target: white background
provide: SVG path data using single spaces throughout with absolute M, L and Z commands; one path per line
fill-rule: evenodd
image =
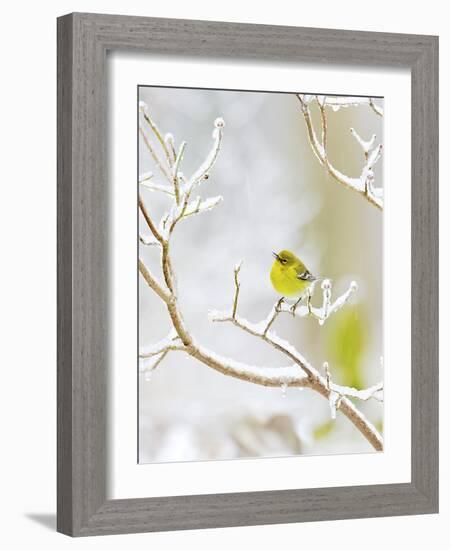
M 1 299 L 2 323 L 2 396 L 0 400 L 2 425 L 1 484 L 2 545 L 8 548 L 33 547 L 55 548 L 78 547 L 120 548 L 126 545 L 136 548 L 228 548 L 232 545 L 271 548 L 283 542 L 309 548 L 377 548 L 401 537 L 403 547 L 422 548 L 432 539 L 436 548 L 443 547 L 448 536 L 450 501 L 448 494 L 450 445 L 448 425 L 449 401 L 441 399 L 441 514 L 437 516 L 374 519 L 310 524 L 252 527 L 203 531 L 136 535 L 72 540 L 54 533 L 55 496 L 56 326 L 56 184 L 56 33 L 55 16 L 72 11 L 91 11 L 128 14 L 356 29 L 378 31 L 441 34 L 441 98 L 450 95 L 450 33 L 442 4 L 436 0 L 431 0 L 426 4 L 408 5 L 407 18 L 402 5 L 382 0 L 368 5 L 359 1 L 323 2 L 315 5 L 282 1 L 268 4 L 230 0 L 225 3 L 173 0 L 167 3 L 109 1 L 107 7 L 100 1 L 66 1 L 50 2 L 9 4 L 2 14 L 1 52 L 2 80 L 0 110 L 2 145 L 1 237 L 2 241 Z M 449 102 L 441 102 L 441 148 L 443 166 L 450 143 L 444 122 L 449 120 Z M 449 384 L 449 343 L 442 337 L 441 372 L 441 394 Z M 449 248 L 444 236 L 450 233 L 449 216 L 441 216 L 442 251 Z M 448 252 L 442 259 L 441 281 L 450 278 Z M 441 205 L 448 204 L 450 193 L 447 185 L 442 185 Z M 441 285 L 442 301 L 448 302 L 448 286 Z

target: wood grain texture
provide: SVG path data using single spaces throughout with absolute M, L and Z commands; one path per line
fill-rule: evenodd
M 87 14 L 71 14 L 58 19 L 58 527 L 58 531 L 74 536 L 265 524 L 395 515 L 432 513 L 438 510 L 438 121 L 438 41 L 437 37 L 336 30 Z M 108 345 L 108 193 L 106 165 L 106 51 L 124 49 L 181 56 L 223 57 L 295 63 L 358 64 L 377 66 L 410 67 L 412 79 L 412 482 L 407 484 L 204 495 L 124 500 L 106 500 L 107 458 L 106 452 Z
M 71 290 L 72 272 L 72 232 L 71 228 L 72 212 L 72 180 L 71 176 L 72 164 L 72 103 L 71 99 L 72 81 L 72 18 L 68 17 L 58 20 L 58 50 L 57 65 L 58 103 L 57 107 L 58 117 L 57 140 L 58 144 L 57 167 L 57 200 L 58 208 L 57 231 L 57 357 L 57 391 L 58 395 L 57 414 L 58 443 L 57 448 L 57 529 L 68 533 L 72 524 L 72 505 L 73 497 L 71 425 L 72 419 L 72 386 L 71 382 L 72 370 L 72 294 Z

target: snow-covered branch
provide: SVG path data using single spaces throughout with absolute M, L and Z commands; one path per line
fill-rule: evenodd
M 276 302 L 265 319 L 258 324 L 259 327 L 263 327 L 263 331 L 267 332 L 277 317 L 281 313 L 287 313 L 299 318 L 311 317 L 317 320 L 319 325 L 323 325 L 328 318 L 342 308 L 347 302 L 357 289 L 357 285 L 355 281 L 351 282 L 347 290 L 333 301 L 331 300 L 332 290 L 332 282 L 328 279 L 324 279 L 321 284 L 322 296 L 322 304 L 319 308 L 312 304 L 312 297 L 318 282 L 317 280 L 310 286 L 302 299 L 303 303 L 295 304 L 293 307 L 281 299 Z M 228 311 L 210 311 L 210 318 L 214 321 L 224 321 L 236 316 L 237 302 L 239 287 L 239 283 L 236 277 L 239 272 L 235 269 L 235 294 L 232 312 Z
M 174 343 L 178 338 L 176 331 L 172 328 L 168 335 L 163 339 L 155 344 L 144 346 L 140 349 L 139 354 L 140 358 L 147 358 L 152 357 L 156 355 L 160 355 L 162 352 L 176 350 L 181 347 L 174 344 Z
M 368 97 L 348 96 L 328 96 L 312 95 L 302 94 L 302 97 L 305 102 L 309 103 L 316 98 L 323 104 L 325 103 L 332 107 L 333 111 L 338 111 L 340 108 L 355 107 L 362 105 L 367 105 L 371 107 L 378 116 L 383 116 L 383 109 L 374 102 L 373 98 Z
M 262 386 L 286 388 L 290 386 L 310 388 L 329 400 L 331 394 L 339 393 L 339 409 L 358 429 L 376 450 L 383 450 L 383 440 L 377 430 L 354 405 L 348 397 L 358 398 L 353 388 L 342 388 L 328 382 L 306 359 L 296 348 L 270 330 L 278 315 L 285 311 L 283 301 L 279 300 L 266 319 L 258 323 L 251 323 L 237 315 L 240 288 L 239 277 L 241 262 L 234 269 L 234 280 L 235 288 L 231 310 L 228 315 L 211 314 L 215 321 L 228 321 L 252 336 L 260 339 L 284 355 L 290 363 L 286 367 L 257 366 L 241 362 L 218 354 L 204 347 L 194 339 L 184 321 L 178 300 L 174 270 L 170 254 L 170 240 L 178 221 L 186 217 L 209 210 L 219 204 L 221 197 L 190 200 L 191 191 L 201 182 L 209 178 L 211 169 L 216 161 L 222 141 L 224 124 L 222 119 L 216 119 L 213 135 L 213 146 L 206 159 L 186 182 L 179 168 L 186 145 L 181 146 L 176 154 L 175 141 L 170 133 L 164 138 L 148 114 L 147 107 L 141 103 L 140 108 L 149 129 L 153 132 L 163 154 L 160 156 L 144 131 L 141 135 L 156 165 L 164 175 L 171 190 L 170 194 L 164 189 L 152 188 L 153 191 L 160 191 L 169 196 L 172 205 L 159 224 L 155 223 L 145 204 L 143 197 L 139 198 L 139 208 L 150 232 L 150 237 L 140 235 L 141 244 L 158 244 L 160 252 L 160 265 L 163 283 L 150 271 L 141 258 L 139 262 L 139 270 L 150 289 L 159 297 L 166 308 L 173 328 L 162 341 L 143 347 L 140 351 L 141 370 L 148 375 L 173 351 L 186 353 L 203 364 L 225 375 Z M 315 308 L 309 304 L 308 314 L 324 321 L 331 313 L 343 305 L 353 291 L 352 287 L 335 302 L 331 303 L 331 284 L 322 286 L 324 293 L 324 305 L 320 308 Z M 141 176 L 142 183 L 152 181 L 152 177 Z M 302 317 L 302 305 L 295 314 Z
M 285 355 L 301 369 L 311 383 L 310 387 L 320 393 L 329 400 L 332 418 L 336 417 L 336 410 L 340 409 L 360 430 L 375 447 L 382 444 L 381 436 L 365 417 L 354 406 L 348 398 L 354 398 L 366 401 L 372 397 L 378 400 L 382 400 L 381 394 L 383 386 L 382 382 L 370 388 L 363 390 L 338 385 L 331 382 L 331 376 L 327 362 L 325 366 L 326 374 L 325 378 L 310 364 L 294 346 L 270 330 L 279 314 L 283 312 L 292 312 L 291 308 L 287 310 L 283 298 L 278 301 L 265 319 L 256 323 L 251 322 L 237 314 L 238 300 L 240 285 L 238 276 L 242 264 L 238 264 L 234 270 L 234 284 L 235 288 L 232 312 L 209 311 L 209 318 L 214 322 L 225 322 L 230 323 L 247 333 L 262 340 Z M 356 290 L 356 286 L 353 282 L 347 291 L 331 305 L 331 283 L 327 279 L 321 284 L 324 292 L 324 305 L 313 314 L 311 306 L 304 306 L 308 309 L 302 311 L 303 316 L 310 314 L 318 318 L 321 323 L 332 313 L 336 311 L 347 301 L 350 294 Z
M 366 401 L 372 398 L 379 402 L 383 402 L 383 382 L 378 382 L 378 383 L 370 387 L 363 390 L 358 390 L 354 388 L 330 383 L 330 388 L 341 395 L 358 399 L 364 401 Z
M 371 107 L 379 116 L 384 116 L 381 108 L 375 104 L 372 98 L 362 98 L 326 96 L 315 96 L 303 94 L 297 94 L 307 129 L 308 138 L 312 149 L 319 161 L 336 181 L 346 187 L 359 193 L 379 209 L 383 210 L 383 188 L 375 186 L 374 166 L 381 156 L 382 150 L 382 144 L 375 146 L 376 136 L 372 136 L 370 140 L 366 141 L 361 138 L 352 127 L 350 130 L 355 139 L 362 149 L 365 160 L 360 176 L 356 178 L 348 176 L 336 168 L 329 159 L 327 149 L 328 124 L 326 112 L 326 107 L 330 107 L 335 111 L 342 107 L 346 107 L 365 104 Z M 318 138 L 311 116 L 310 105 L 314 100 L 319 108 L 321 123 L 321 139 Z
M 357 285 L 355 281 L 351 282 L 347 290 L 333 301 L 331 300 L 332 288 L 332 282 L 328 279 L 324 279 L 321 284 L 322 294 L 322 303 L 321 307 L 316 307 L 312 305 L 311 299 L 318 282 L 313 283 L 309 288 L 304 298 L 305 304 L 301 303 L 294 308 L 290 306 L 283 301 L 280 306 L 281 312 L 289 313 L 297 317 L 301 318 L 309 316 L 315 318 L 321 326 L 329 317 L 343 307 L 357 289 Z
M 205 160 L 186 183 L 186 192 L 190 192 L 199 184 L 204 180 L 208 180 L 210 172 L 217 159 L 221 146 L 225 124 L 223 118 L 219 117 L 214 122 L 214 128 L 212 136 L 213 138 L 213 145 Z

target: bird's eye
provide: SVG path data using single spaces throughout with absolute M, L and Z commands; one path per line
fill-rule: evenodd
M 286 264 L 287 262 L 287 260 L 285 259 L 280 259 L 280 260 L 282 264 Z

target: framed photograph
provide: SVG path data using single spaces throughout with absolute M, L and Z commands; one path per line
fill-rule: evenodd
M 438 512 L 438 37 L 72 13 L 58 19 L 58 531 L 74 536 L 280 523 Z

